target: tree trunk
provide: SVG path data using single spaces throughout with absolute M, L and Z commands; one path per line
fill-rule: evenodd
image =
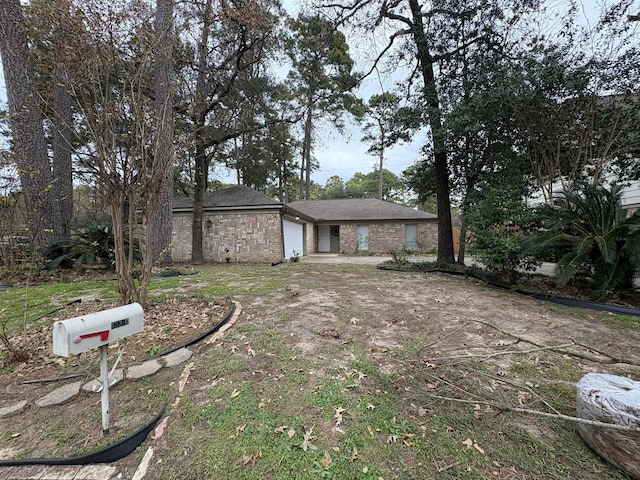
M 200 265 L 204 263 L 203 252 L 203 208 L 204 196 L 206 189 L 206 178 L 205 173 L 207 169 L 206 152 L 204 147 L 201 141 L 196 143 L 195 168 L 194 202 L 193 206 L 192 229 L 192 242 L 191 263 L 195 265 Z
M 381 148 L 379 155 L 379 160 L 378 183 L 378 199 L 380 200 L 384 200 L 383 197 L 383 168 L 384 150 Z
M 33 252 L 38 254 L 43 252 L 49 242 L 63 231 L 59 204 L 54 197 L 56 191 L 53 173 L 50 167 L 43 126 L 43 120 L 35 84 L 35 73 L 30 62 L 27 37 L 24 27 L 24 19 L 19 0 L 2 0 L 0 4 L 0 45 L 8 101 L 10 122 L 12 131 L 15 163 L 19 172 L 26 206 L 28 228 Z
M 454 255 L 450 197 L 449 174 L 444 132 L 441 115 L 439 97 L 436 85 L 432 59 L 425 35 L 421 9 L 418 0 L 409 0 L 413 23 L 412 33 L 417 49 L 417 53 L 424 84 L 424 97 L 428 115 L 429 125 L 431 129 L 434 152 L 434 163 L 437 203 L 438 225 L 438 262 L 455 263 Z
M 174 142 L 173 91 L 172 85 L 173 75 L 173 0 L 157 0 L 156 15 L 156 31 L 155 94 L 155 103 L 156 125 L 154 136 L 155 141 L 153 163 L 154 175 L 160 183 L 155 207 L 151 216 L 151 260 L 154 264 L 166 266 L 171 264 L 171 253 L 169 249 L 172 238 L 172 221 Z
M 311 164 L 312 129 L 313 129 L 312 117 L 313 113 L 311 101 L 308 103 L 307 110 L 304 133 L 304 155 L 305 177 L 305 194 L 304 199 L 309 200 L 310 198 L 310 186 Z
M 467 228 L 464 219 L 461 223 L 460 230 L 460 235 L 458 243 L 459 247 L 458 252 L 458 258 L 457 263 L 464 265 L 465 264 L 466 248 L 466 240 Z
M 196 83 L 195 103 L 193 121 L 193 132 L 195 148 L 194 193 L 194 199 L 192 223 L 192 242 L 191 263 L 198 266 L 204 262 L 203 253 L 203 201 L 207 186 L 208 170 L 208 164 L 203 130 L 206 123 L 206 111 L 207 48 L 210 31 L 209 19 L 212 6 L 212 0 L 207 0 L 203 17 L 205 21 L 198 46 L 198 73 Z
M 72 158 L 72 146 L 73 130 L 72 125 L 73 119 L 72 98 L 67 88 L 68 82 L 66 69 L 62 63 L 57 61 L 55 67 L 54 87 L 53 98 L 54 104 L 53 121 L 54 125 L 53 132 L 53 172 L 55 177 L 58 201 L 60 208 L 62 228 L 62 234 L 68 236 L 70 232 L 70 227 L 73 217 L 73 181 Z

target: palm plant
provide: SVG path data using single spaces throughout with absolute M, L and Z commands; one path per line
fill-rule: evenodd
M 609 293 L 633 288 L 633 281 L 640 269 L 640 210 L 629 216 L 621 206 L 622 185 L 613 184 L 609 190 L 603 186 L 590 184 L 585 182 L 576 182 L 574 190 L 561 193 L 555 200 L 553 205 L 545 204 L 539 208 L 538 213 L 542 227 L 532 240 L 538 251 L 553 249 L 564 253 L 558 262 L 557 271 L 557 284 L 563 285 L 573 278 L 583 275 L 591 281 L 593 289 L 600 293 Z
M 69 237 L 59 239 L 49 245 L 45 253 L 49 260 L 48 267 L 52 271 L 60 267 L 80 269 L 98 266 L 112 270 L 115 268 L 115 246 L 113 228 L 111 223 L 106 222 L 100 223 L 94 222 L 74 230 Z M 140 250 L 136 241 L 134 246 L 134 258 L 140 261 Z M 128 247 L 128 241 L 124 245 Z

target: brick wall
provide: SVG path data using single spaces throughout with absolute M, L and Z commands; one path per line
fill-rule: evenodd
M 206 213 L 203 217 L 203 255 L 206 262 L 226 262 L 228 257 L 230 262 L 255 263 L 262 263 L 276 261 L 282 259 L 282 233 L 279 213 Z M 190 213 L 185 215 L 174 215 L 172 239 L 173 243 L 172 259 L 177 262 L 186 262 L 191 260 L 191 235 L 192 217 Z M 225 249 L 229 250 L 228 254 Z
M 317 252 L 317 231 L 314 223 L 306 222 L 304 227 L 305 235 L 305 254 L 313 253 Z
M 369 230 L 369 239 L 368 252 L 375 253 L 388 253 L 400 249 L 405 245 L 406 235 L 406 230 L 405 223 L 372 223 L 368 224 Z M 437 248 L 437 219 L 431 222 L 418 223 L 418 243 L 421 250 L 425 250 Z M 359 247 L 357 237 L 357 224 L 344 224 L 340 226 L 340 252 L 346 254 L 351 254 L 359 251 Z

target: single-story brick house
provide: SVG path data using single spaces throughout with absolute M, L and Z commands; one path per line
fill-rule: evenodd
M 206 194 L 203 203 L 203 257 L 206 262 L 228 262 L 257 263 L 272 262 L 293 255 L 289 231 L 294 223 L 296 231 L 303 228 L 303 224 L 294 214 L 288 213 L 285 205 L 265 195 L 245 186 L 238 185 Z M 186 262 L 191 260 L 193 200 L 191 198 L 174 199 L 173 210 L 172 237 L 172 261 Z
M 316 253 L 338 253 L 351 254 L 360 252 L 387 253 L 398 250 L 403 247 L 417 252 L 437 248 L 438 225 L 436 215 L 407 207 L 376 199 L 328 199 L 326 200 L 307 200 L 291 202 L 286 205 L 312 221 L 307 221 L 305 251 Z
M 261 263 L 276 261 L 296 255 L 306 255 L 314 253 L 353 253 L 367 251 L 373 253 L 388 253 L 403 247 L 415 250 L 424 250 L 437 247 L 437 219 L 435 215 L 375 199 L 350 199 L 301 201 L 284 204 L 245 186 L 239 185 L 206 194 L 203 204 L 203 254 L 205 261 Z M 189 198 L 174 199 L 172 233 L 172 259 L 177 262 L 190 262 L 191 254 L 193 200 Z

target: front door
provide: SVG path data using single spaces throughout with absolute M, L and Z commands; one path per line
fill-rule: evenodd
M 330 253 L 340 253 L 340 225 L 330 225 Z

